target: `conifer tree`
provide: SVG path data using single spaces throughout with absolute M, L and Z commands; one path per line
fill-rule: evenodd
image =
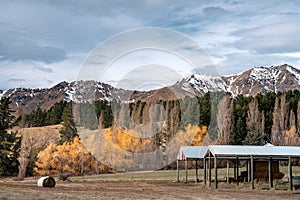
M 251 97 L 245 97 L 241 95 L 238 95 L 234 100 L 234 144 L 241 144 L 242 142 L 245 138 L 247 133 L 247 129 L 246 124 L 247 113 L 249 110 L 249 102 L 251 101 Z
M 210 92 L 206 93 L 205 94 L 203 97 L 199 97 L 198 99 L 199 103 L 200 120 L 199 121 L 200 126 L 204 126 L 208 127 L 210 125 L 211 115 L 211 107 Z
M 245 145 L 262 145 L 263 143 L 263 136 L 259 131 L 258 133 L 257 124 L 253 123 L 253 125 L 252 123 L 248 129 L 248 131 L 244 141 L 242 142 L 244 146 Z
M 65 142 L 69 142 L 73 140 L 74 138 L 74 137 L 78 136 L 73 114 L 72 104 L 70 101 L 65 107 L 63 111 L 62 118 L 62 124 L 63 126 L 60 131 L 60 139 L 59 143 L 62 144 Z
M 66 102 L 62 101 L 58 103 L 57 103 L 51 107 L 47 113 L 47 122 L 49 125 L 60 124 L 62 120 L 61 117 L 62 119 L 62 113 L 66 104 Z
M 18 170 L 18 163 L 17 159 L 20 147 L 20 143 L 21 139 L 17 136 L 15 132 L 8 133 L 7 130 L 8 129 L 12 128 L 14 125 L 14 116 L 11 115 L 12 111 L 12 110 L 9 109 L 9 104 L 12 102 L 7 98 L 2 98 L 0 101 L 0 176 L 11 176 L 16 175 L 16 174 Z
M 247 128 L 246 134 L 247 134 L 243 142 L 242 143 L 246 145 L 261 145 L 264 143 L 264 139 L 265 121 L 264 113 L 259 111 L 258 106 L 258 101 L 255 99 L 249 103 L 249 109 L 248 111 L 246 124 Z

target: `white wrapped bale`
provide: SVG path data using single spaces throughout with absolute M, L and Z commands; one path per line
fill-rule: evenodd
M 54 178 L 53 178 L 49 176 L 44 176 L 46 177 L 42 177 L 38 180 L 37 185 L 40 187 L 54 187 L 56 183 Z

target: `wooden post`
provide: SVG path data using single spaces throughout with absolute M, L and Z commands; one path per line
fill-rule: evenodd
M 270 188 L 273 188 L 273 179 L 272 164 L 272 157 L 270 157 L 269 161 L 268 159 L 268 164 L 269 178 Z
M 229 183 L 229 160 L 227 160 L 227 175 L 226 173 L 227 177 L 227 181 L 226 179 L 227 183 Z
M 214 162 L 215 176 L 215 187 L 217 190 L 218 186 L 218 182 L 217 169 L 217 157 L 215 154 Z
M 239 184 L 239 160 L 237 156 L 236 158 L 236 181 L 237 187 Z
M 250 163 L 251 167 L 251 189 L 254 189 L 254 163 L 253 156 L 251 156 L 251 165 Z
M 208 166 L 208 162 L 206 158 L 206 181 L 208 181 L 208 177 L 209 175 L 208 172 L 209 174 Z
M 188 181 L 188 168 L 187 157 L 185 160 L 185 183 L 189 182 Z
M 198 165 L 197 167 L 198 163 L 197 161 L 198 161 L 196 158 L 196 177 L 195 182 L 199 182 L 198 175 Z
M 292 169 L 291 156 L 289 156 L 288 165 L 288 170 L 289 184 L 289 190 L 290 190 L 294 189 L 292 187 Z
M 251 173 L 249 172 L 251 171 L 250 166 L 250 160 L 247 160 L 247 182 L 250 183 L 251 178 L 250 177 Z
M 203 165 L 204 177 L 204 183 L 206 186 L 207 178 L 207 162 L 205 157 L 203 160 L 204 165 L 203 163 L 204 167 Z
M 179 160 L 177 158 L 177 169 L 176 182 L 179 182 Z
M 233 164 L 234 162 L 234 179 L 236 182 L 237 177 L 236 173 L 237 175 L 236 170 L 236 161 L 234 160 Z
M 209 152 L 209 161 L 208 166 L 209 168 L 208 173 L 209 183 L 209 187 L 211 187 L 211 155 Z

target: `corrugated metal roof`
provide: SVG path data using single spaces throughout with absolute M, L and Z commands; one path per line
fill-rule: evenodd
M 198 158 L 204 158 L 207 153 L 208 149 L 208 146 L 182 146 L 180 149 L 178 156 L 178 159 L 181 160 L 185 160 L 185 158 L 189 159 Z
M 211 145 L 209 146 L 209 150 L 213 155 L 214 156 L 220 157 L 241 156 L 267 156 L 282 157 L 286 157 L 290 156 L 295 157 L 300 157 L 300 147 L 298 146 L 249 146 L 229 145 Z

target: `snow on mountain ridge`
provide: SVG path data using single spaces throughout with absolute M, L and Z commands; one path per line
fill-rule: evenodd
M 185 83 L 183 83 L 183 89 L 186 90 L 187 90 L 188 86 L 189 85 L 199 93 L 206 93 L 210 91 L 222 91 L 226 90 L 224 83 L 220 77 L 217 77 L 209 75 L 194 74 L 188 78 L 184 79 Z
M 218 91 L 230 92 L 234 96 L 240 95 L 251 96 L 255 96 L 260 93 L 262 93 L 284 91 L 291 89 L 300 89 L 300 70 L 295 69 L 291 66 L 285 64 L 285 65 L 266 67 L 255 67 L 251 69 L 235 75 L 216 77 L 201 75 L 193 75 L 190 77 L 185 79 L 185 83 L 183 83 L 184 89 L 186 90 L 188 82 L 191 85 L 194 91 L 197 91 L 202 94 L 211 91 L 211 92 Z
M 105 100 L 110 101 L 114 99 L 129 102 L 133 102 L 137 100 L 146 101 L 150 99 L 155 100 L 163 98 L 165 100 L 177 98 L 183 98 L 186 96 L 201 96 L 208 92 L 215 92 L 220 91 L 229 92 L 234 96 L 240 95 L 251 96 L 255 96 L 259 94 L 264 94 L 268 92 L 283 92 L 289 90 L 300 90 L 300 70 L 288 65 L 279 65 L 281 66 L 263 67 L 256 67 L 235 75 L 218 77 L 207 75 L 195 74 L 189 77 L 183 79 L 172 86 L 151 91 L 131 91 L 115 88 L 108 84 L 95 81 L 75 81 L 70 83 L 62 82 L 50 88 L 40 89 L 16 88 L 5 91 L 0 91 L 0 97 L 10 97 L 12 102 L 11 108 L 16 111 L 16 115 L 26 114 L 39 107 L 43 109 L 48 109 L 54 104 L 63 100 L 68 101 L 81 102 L 90 102 L 96 100 Z
M 285 69 L 288 69 L 286 70 L 293 74 L 298 81 L 299 86 L 300 84 L 300 73 L 295 70 L 295 68 L 293 68 L 290 66 L 289 66 Z
M 250 75 L 251 78 L 256 79 L 272 79 L 273 77 L 270 71 L 270 69 L 263 67 L 256 67 L 252 69 Z
M 78 103 L 91 102 L 96 100 L 99 99 L 110 101 L 110 97 L 112 96 L 112 92 L 114 89 L 113 87 L 107 84 L 91 80 L 87 81 L 77 81 L 69 83 L 68 87 L 66 87 L 65 92 L 66 95 L 65 100 L 68 101 L 73 101 Z

